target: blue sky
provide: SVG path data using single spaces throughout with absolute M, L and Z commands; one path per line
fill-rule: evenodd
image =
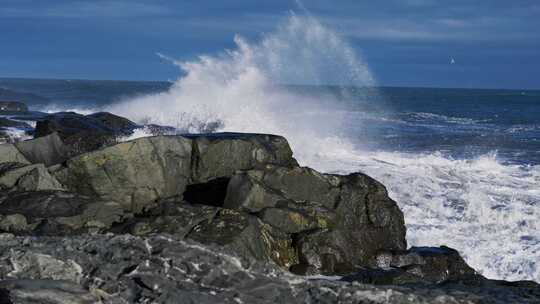
M 300 11 L 295 1 L 275 0 L 270 1 L 232 0 L 223 1 L 207 0 L 191 1 L 151 0 L 0 0 L 0 77 L 159 80 L 175 79 L 179 74 L 178 69 L 156 56 L 157 52 L 182 60 L 190 60 L 201 54 L 213 54 L 234 46 L 233 38 L 236 33 L 254 40 L 262 33 L 270 31 L 292 10 Z M 362 53 L 380 84 L 399 86 L 513 88 L 540 88 L 540 0 L 486 1 L 465 0 L 440 1 L 432 0 L 397 0 L 377 1 L 355 0 L 305 0 L 303 3 L 311 13 L 345 37 Z M 455 58 L 455 64 L 450 64 L 450 58 Z

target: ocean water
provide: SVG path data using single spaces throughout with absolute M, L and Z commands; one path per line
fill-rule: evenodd
M 254 132 L 280 134 L 288 139 L 299 162 L 325 172 L 342 173 L 363 171 L 386 185 L 390 195 L 404 211 L 409 245 L 437 246 L 446 245 L 458 249 L 469 264 L 489 278 L 512 280 L 540 280 L 540 91 L 379 87 L 365 60 L 341 36 L 312 17 L 290 15 L 277 25 L 274 32 L 264 34 L 257 42 L 235 37 L 236 48 L 186 62 L 171 60 L 180 70 L 175 82 L 140 82 L 59 80 L 0 79 L 0 88 L 25 94 L 26 101 L 33 110 L 50 112 L 72 110 L 84 113 L 106 110 L 142 123 L 154 123 L 176 127 L 181 132 L 222 131 Z M 132 138 L 149 135 L 141 128 Z

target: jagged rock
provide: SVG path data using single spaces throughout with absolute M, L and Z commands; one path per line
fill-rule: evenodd
M 86 116 L 86 117 L 97 121 L 114 132 L 127 133 L 140 126 L 135 123 L 123 117 L 118 116 L 107 112 L 100 112 L 92 114 Z
M 114 202 L 100 201 L 72 193 L 60 191 L 32 191 L 28 192 L 22 192 L 0 193 L 0 230 L 13 233 L 27 235 L 68 235 L 92 232 L 99 232 L 108 229 L 116 222 L 120 222 L 127 216 L 119 204 Z
M 325 303 L 424 303 L 454 303 L 458 304 L 503 303 L 538 303 L 540 296 L 539 285 L 531 282 L 517 282 L 513 283 L 484 280 L 475 283 L 413 284 L 401 286 L 375 286 L 343 281 L 338 277 L 328 278 L 322 277 L 312 278 L 295 276 L 271 265 L 237 255 L 230 250 L 213 245 L 204 245 L 176 237 L 164 235 L 155 235 L 147 237 L 100 235 L 75 236 L 68 239 L 61 237 L 16 237 L 0 233 L 0 281 L 0 295 L 6 296 L 18 304 L 17 291 L 24 291 L 27 295 L 53 295 L 59 299 L 69 299 L 81 301 L 91 299 L 90 294 L 103 303 Z M 52 272 L 44 271 L 46 263 L 39 263 L 35 257 L 42 257 L 54 266 Z M 53 275 L 68 281 L 54 281 L 49 277 Z M 32 278 L 21 283 L 15 278 Z M 35 302 L 47 303 L 43 296 Z M 18 261 L 17 267 L 9 261 Z
M 476 282 L 484 280 L 476 271 L 466 264 L 466 263 L 457 251 L 446 246 L 438 247 L 414 247 L 405 251 L 388 251 L 380 252 L 377 256 L 376 268 L 365 269 L 353 275 L 344 278 L 344 280 L 351 281 L 359 281 L 363 283 L 376 284 L 385 284 L 390 285 L 412 283 L 420 283 L 465 282 L 470 284 Z
M 208 135 L 162 136 L 134 140 L 72 158 L 66 164 L 66 169 L 54 172 L 58 179 L 71 190 L 84 194 L 121 202 L 126 209 L 136 212 L 157 200 L 183 194 L 188 185 L 204 183 L 221 178 L 230 178 L 236 170 L 245 170 L 264 166 L 268 163 L 287 165 L 296 164 L 286 140 L 278 136 L 249 134 L 224 133 Z
M 0 101 L 0 112 L 28 112 L 28 108 L 25 103 L 13 101 Z M 0 91 L 0 94 L 4 92 L 5 91 Z
M 295 265 L 294 270 L 301 273 L 333 273 L 354 270 L 357 265 L 369 265 L 376 257 L 376 253 L 382 249 L 395 250 L 406 248 L 405 231 L 403 216 L 396 203 L 389 198 L 384 186 L 367 176 L 359 173 L 351 174 L 346 176 L 321 174 L 312 169 L 298 167 L 288 168 L 268 165 L 262 170 L 255 170 L 244 172 L 239 172 L 231 178 L 223 207 L 262 213 L 262 218 L 269 224 L 294 234 L 301 265 Z
M 12 162 L 26 164 L 30 164 L 30 163 L 25 157 L 14 145 L 10 144 L 1 144 L 0 147 L 0 163 L 7 163 Z
M 0 282 L 0 303 L 19 304 L 33 303 L 48 304 L 93 304 L 98 303 L 98 299 L 87 290 L 76 284 L 66 281 L 44 280 L 27 280 L 8 280 Z
M 69 148 L 65 146 L 61 139 L 56 132 L 47 136 L 38 138 L 31 140 L 19 142 L 15 144 L 16 148 L 24 155 L 24 157 L 34 164 L 43 164 L 46 166 L 52 166 L 64 162 L 69 158 L 70 152 Z
M 0 163 L 0 190 L 19 191 L 57 190 L 64 190 L 63 186 L 52 176 L 49 173 L 43 164 L 28 165 L 16 163 Z
M 73 155 L 77 155 L 83 153 L 94 150 L 117 143 L 117 137 L 131 134 L 134 129 L 139 126 L 125 118 L 104 112 L 92 114 L 86 116 L 71 112 L 64 112 L 49 115 L 39 120 L 36 125 L 35 137 L 42 137 L 56 132 L 68 147 L 69 146 Z
M 170 234 L 197 241 L 204 244 L 217 244 L 233 250 L 238 254 L 255 258 L 262 261 L 273 261 L 279 265 L 286 268 L 298 262 L 296 253 L 291 243 L 292 241 L 289 235 L 265 223 L 256 217 L 242 212 L 210 206 L 200 205 L 194 205 L 184 202 L 174 202 L 174 199 L 160 203 L 162 211 L 151 210 L 143 216 L 137 216 L 120 225 L 116 225 L 111 231 L 117 233 L 127 233 L 142 236 L 158 233 Z

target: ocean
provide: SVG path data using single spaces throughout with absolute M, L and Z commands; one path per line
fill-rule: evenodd
M 255 43 L 236 37 L 237 48 L 185 62 L 170 60 L 180 68 L 178 79 L 166 82 L 17 79 L 0 79 L 0 98 L 22 96 L 32 110 L 45 112 L 72 111 L 83 113 L 107 111 L 129 118 L 141 124 L 153 123 L 175 127 L 179 133 L 225 131 L 271 133 L 286 136 L 300 164 L 326 172 L 343 173 L 361 171 L 381 181 L 404 212 L 409 246 L 448 246 L 459 250 L 470 265 L 489 278 L 511 280 L 540 280 L 540 122 L 540 90 L 505 90 L 381 87 L 370 71 L 368 63 L 340 36 L 314 19 L 291 16 L 285 22 Z M 127 139 L 148 135 L 143 128 Z

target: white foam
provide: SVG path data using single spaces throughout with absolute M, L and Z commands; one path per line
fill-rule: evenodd
M 1 132 L 8 136 L 10 142 L 15 142 L 27 140 L 33 138 L 33 136 L 29 135 L 26 130 L 16 128 L 12 127 L 8 127 L 10 128 L 5 128 L 1 130 Z
M 320 169 L 342 173 L 360 170 L 377 179 L 387 186 L 391 197 L 395 199 L 405 214 L 409 246 L 434 246 L 447 245 L 460 251 L 468 263 L 487 277 L 495 279 L 517 280 L 530 279 L 540 281 L 540 198 L 540 166 L 503 165 L 497 159 L 495 154 L 489 154 L 470 160 L 455 160 L 445 157 L 438 153 L 423 155 L 392 152 L 357 152 L 337 161 L 333 159 L 319 161 Z

